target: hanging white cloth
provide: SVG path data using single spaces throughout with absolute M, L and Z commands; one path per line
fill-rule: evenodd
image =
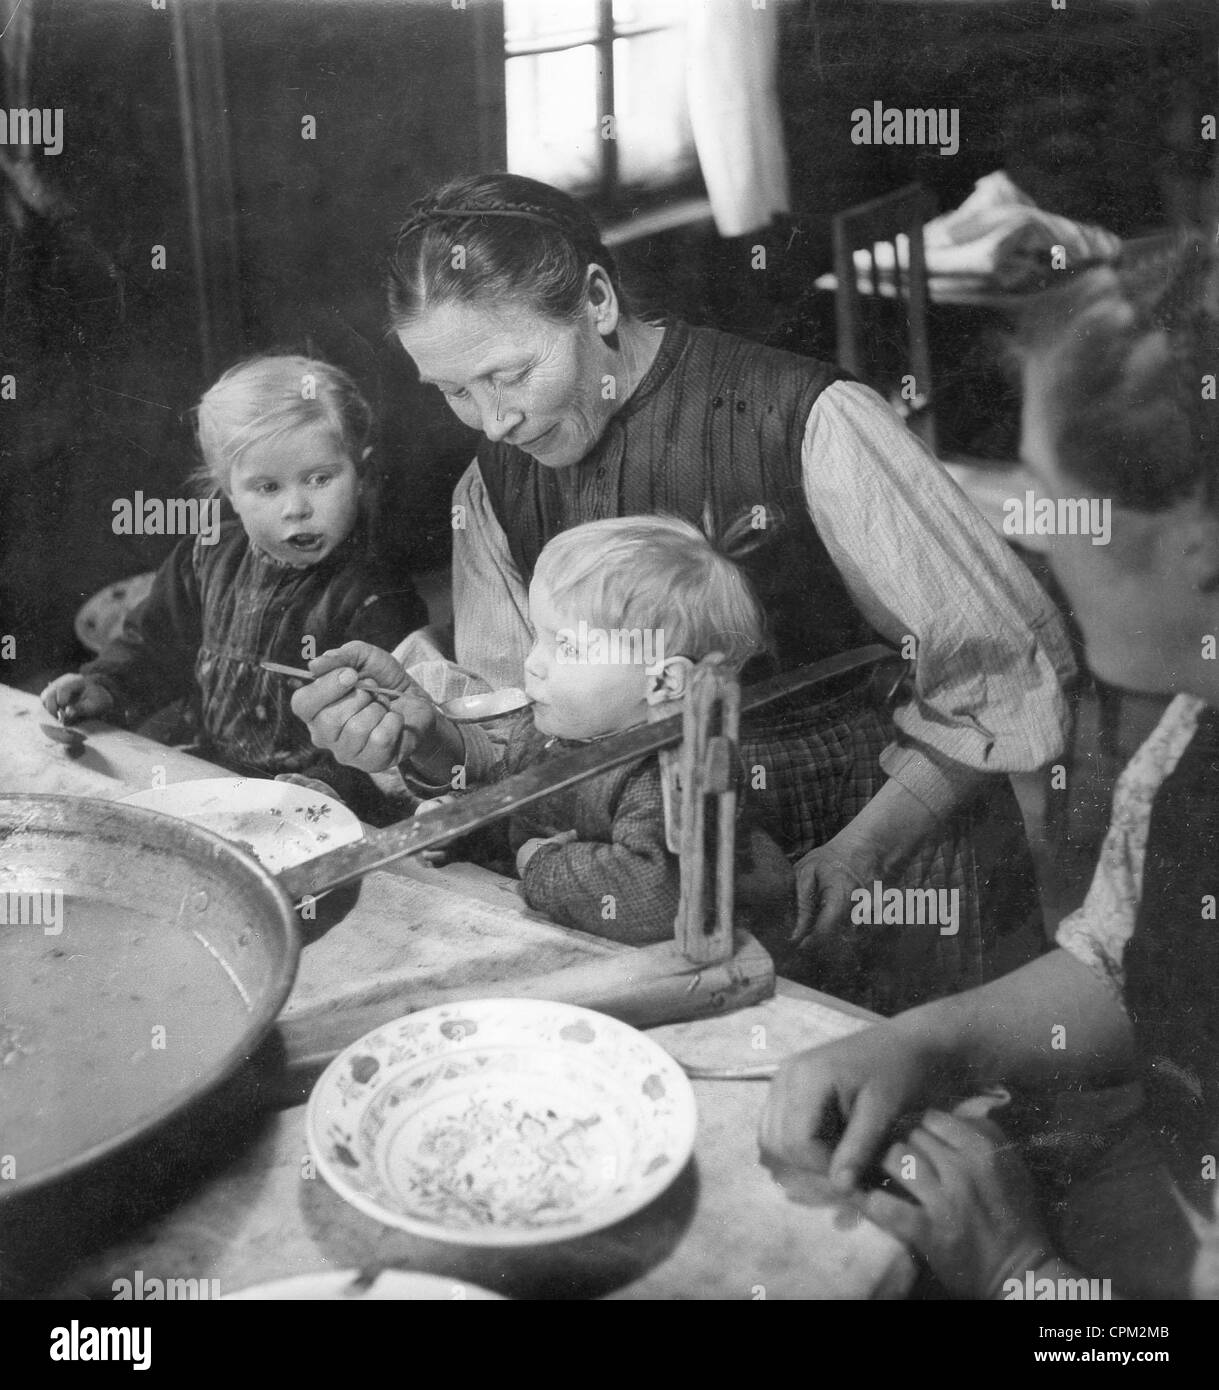
M 689 6 L 687 24 L 687 92 L 694 139 L 717 228 L 722 236 L 738 236 L 767 227 L 775 215 L 791 211 L 786 154 L 777 92 L 778 12 L 780 0 L 697 0 Z

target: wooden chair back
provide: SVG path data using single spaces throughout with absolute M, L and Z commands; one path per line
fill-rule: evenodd
M 923 243 L 923 224 L 932 209 L 930 195 L 919 184 L 913 184 L 840 213 L 833 218 L 838 363 L 886 397 L 911 428 L 934 451 L 936 447 L 927 315 L 928 296 Z M 877 244 L 890 248 L 878 265 Z M 855 252 L 862 252 L 866 265 L 857 266 Z

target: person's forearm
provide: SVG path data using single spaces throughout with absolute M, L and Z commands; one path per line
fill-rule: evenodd
M 530 907 L 547 914 L 562 925 L 635 946 L 671 939 L 680 896 L 679 870 L 660 847 L 655 853 L 639 853 L 622 845 L 579 841 L 556 847 L 539 849 L 529 860 L 521 875 L 523 895 Z
M 953 812 L 973 796 L 988 774 L 954 765 L 951 776 L 936 777 L 936 795 L 918 796 L 891 777 L 833 841 L 850 857 L 863 854 L 874 871 L 895 876 Z
M 399 760 L 400 764 L 408 763 L 412 772 L 419 781 L 437 787 L 452 785 L 455 768 L 465 766 L 465 747 L 460 729 L 438 712 L 432 730 L 425 739 L 421 739 L 405 757 Z
M 943 1058 L 945 1071 L 952 1085 L 974 1090 L 999 1083 L 1038 1087 L 1068 1083 L 1113 1084 L 1129 1077 L 1133 1060 L 1133 1036 L 1128 1016 L 1105 982 L 1069 952 L 1058 949 L 987 985 L 918 1007 L 895 1017 L 890 1025 L 909 1035 L 912 1046 L 932 1050 Z

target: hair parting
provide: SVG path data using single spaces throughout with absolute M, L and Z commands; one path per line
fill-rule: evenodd
M 520 304 L 540 315 L 560 322 L 576 318 L 587 302 L 589 266 L 598 264 L 609 278 L 624 313 L 626 305 L 615 262 L 588 211 L 575 199 L 549 185 L 517 175 L 496 172 L 457 179 L 415 202 L 396 235 L 388 266 L 387 289 L 392 328 L 397 329 L 444 303 L 485 303 L 498 308 Z

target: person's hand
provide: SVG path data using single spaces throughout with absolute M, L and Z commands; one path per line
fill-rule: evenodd
M 518 876 L 523 877 L 526 867 L 535 854 L 545 846 L 562 846 L 578 839 L 578 832 L 572 829 L 546 837 L 534 837 L 525 841 L 517 851 L 516 862 Z
M 109 711 L 114 705 L 114 698 L 106 687 L 93 678 L 77 674 L 65 674 L 46 686 L 39 697 L 48 713 L 66 725 L 90 718 L 99 717 Z
M 948 1291 L 963 1297 L 998 1297 L 1006 1277 L 1020 1278 L 1050 1257 L 1051 1249 L 1038 1208 L 1030 1174 L 995 1122 L 930 1110 L 912 1132 L 889 1149 L 883 1161 L 884 1170 L 915 1200 L 913 1204 L 887 1192 L 871 1191 L 859 1207 L 873 1222 L 920 1252 Z
M 808 852 L 796 865 L 797 905 L 795 928 L 785 948 L 800 962 L 800 975 L 815 979 L 819 987 L 831 993 L 850 994 L 864 971 L 874 943 L 873 928 L 851 922 L 852 893 L 861 887 L 870 893 L 872 883 L 881 873 L 866 850 L 846 846 L 837 838 Z
M 857 1186 L 860 1174 L 870 1166 L 902 1114 L 926 1104 L 951 1082 L 951 1071 L 940 1049 L 902 1029 L 882 1023 L 838 1041 L 793 1056 L 784 1062 L 770 1088 L 761 1124 L 760 1143 L 764 1160 L 827 1174 L 834 1189 L 845 1195 Z
M 351 642 L 320 655 L 308 664 L 315 680 L 294 693 L 291 703 L 294 712 L 307 726 L 314 745 L 332 753 L 338 762 L 372 773 L 388 771 L 430 739 L 436 727 L 436 707 L 389 653 L 363 642 Z M 358 679 L 371 678 L 378 686 L 403 692 L 390 709 L 368 692 L 354 688 Z

